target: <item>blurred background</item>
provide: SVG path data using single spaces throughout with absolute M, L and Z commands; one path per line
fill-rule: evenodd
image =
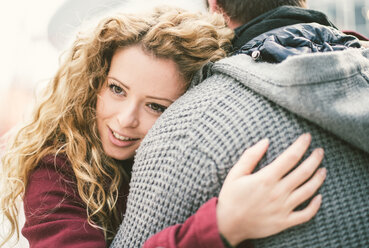
M 60 55 L 70 44 L 82 24 L 96 19 L 100 16 L 112 11 L 125 11 L 130 12 L 151 7 L 159 3 L 168 3 L 168 1 L 150 0 L 28 0 L 15 0 L 9 1 L 1 0 L 0 17 L 0 30 L 2 34 L 0 42 L 0 68 L 1 72 L 0 91 L 0 137 L 26 117 L 32 107 L 37 90 L 52 78 L 58 67 L 58 60 Z M 369 0 L 308 0 L 309 8 L 320 10 L 327 14 L 333 23 L 341 30 L 355 30 L 369 38 Z M 205 0 L 173 0 L 169 3 L 188 9 L 205 11 Z M 26 240 L 22 240 L 18 247 L 28 247 Z M 1 227 L 6 230 L 6 225 Z

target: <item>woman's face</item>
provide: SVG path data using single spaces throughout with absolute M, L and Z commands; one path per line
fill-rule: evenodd
M 115 159 L 122 160 L 128 159 L 133 157 L 142 140 L 154 123 L 164 110 L 184 92 L 184 80 L 180 75 L 176 65 L 172 60 L 157 58 L 145 53 L 139 46 L 130 46 L 116 51 L 112 58 L 111 65 L 106 81 L 98 95 L 96 108 L 97 116 L 97 126 L 104 150 L 107 155 Z

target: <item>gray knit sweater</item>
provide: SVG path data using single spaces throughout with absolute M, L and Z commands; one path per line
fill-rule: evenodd
M 321 166 L 328 169 L 327 179 L 319 191 L 323 196 L 323 203 L 317 215 L 309 222 L 292 228 L 270 237 L 253 241 L 256 247 L 369 247 L 369 154 L 336 136 L 341 132 L 334 134 L 317 125 L 322 121 L 310 121 L 288 110 L 291 104 L 286 104 L 282 107 L 274 102 L 272 93 L 256 92 L 246 86 L 269 83 L 277 85 L 281 82 L 290 82 L 290 87 L 319 86 L 329 81 L 333 85 L 340 81 L 348 87 L 363 84 L 369 84 L 369 53 L 358 49 L 349 51 L 326 53 L 315 55 L 304 55 L 292 57 L 277 65 L 257 64 L 248 56 L 240 55 L 222 60 L 213 65 L 210 77 L 189 91 L 172 105 L 159 119 L 146 137 L 138 151 L 133 169 L 126 216 L 111 247 L 140 247 L 148 237 L 170 225 L 183 222 L 191 215 L 206 201 L 219 193 L 223 181 L 229 170 L 236 162 L 245 149 L 264 137 L 268 137 L 271 141 L 270 147 L 258 169 L 268 164 L 300 135 L 305 132 L 310 132 L 313 138 L 310 152 L 317 147 L 324 147 L 325 157 Z M 355 131 L 368 138 L 368 128 Z M 356 106 L 345 106 L 355 115 Z M 330 95 L 319 87 L 313 91 L 323 90 L 322 93 Z M 326 111 L 320 109 L 318 104 L 315 111 Z M 275 74 L 275 82 L 271 76 Z M 298 73 L 293 72 L 298 68 Z

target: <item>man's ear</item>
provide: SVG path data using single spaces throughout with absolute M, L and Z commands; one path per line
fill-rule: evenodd
M 207 0 L 209 5 L 209 8 L 210 12 L 222 13 L 220 11 L 220 9 L 217 3 L 217 0 Z

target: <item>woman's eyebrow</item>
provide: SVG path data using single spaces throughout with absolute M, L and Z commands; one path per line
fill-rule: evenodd
M 147 96 L 147 98 L 150 98 L 158 100 L 162 100 L 167 101 L 172 103 L 175 101 L 170 99 L 160 97 L 152 96 Z

